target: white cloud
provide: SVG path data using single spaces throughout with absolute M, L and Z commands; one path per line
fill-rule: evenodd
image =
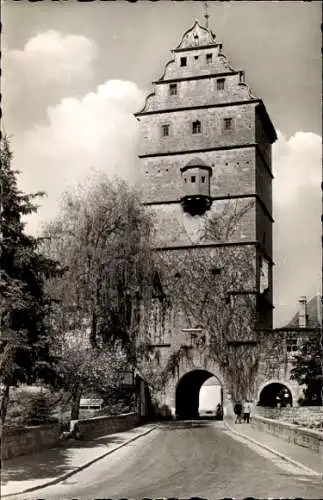
M 26 191 L 43 190 L 47 192 L 47 199 L 41 201 L 41 207 L 37 216 L 29 218 L 28 229 L 35 231 L 40 220 L 55 216 L 58 206 L 58 198 L 65 189 L 76 184 L 95 171 L 105 171 L 110 177 L 117 176 L 135 182 L 137 175 L 136 150 L 137 146 L 138 122 L 132 114 L 142 106 L 143 94 L 133 82 L 111 80 L 98 87 L 97 91 L 85 95 L 82 99 L 70 98 L 63 99 L 57 106 L 48 108 L 47 113 L 47 123 L 35 125 L 25 133 L 13 139 L 13 149 L 15 153 L 15 167 L 21 170 L 20 185 Z
M 64 35 L 54 30 L 48 30 L 29 39 L 22 50 L 14 50 L 6 51 L 6 55 L 4 63 L 6 74 L 6 80 L 17 89 L 26 84 L 33 87 L 51 83 L 62 84 L 71 82 L 74 77 L 86 79 L 92 75 L 91 65 L 97 55 L 97 48 L 93 41 L 82 35 Z
M 277 326 L 282 326 L 291 319 L 294 309 L 296 313 L 298 306 L 298 300 L 301 295 L 307 295 L 309 299 L 321 290 L 321 235 L 322 231 L 321 222 L 322 199 L 321 186 L 322 142 L 321 137 L 312 133 L 298 132 L 288 140 L 283 134 L 279 133 L 279 138 L 273 150 L 273 163 L 275 179 L 273 187 L 274 235 L 274 260 L 276 264 L 274 271 L 275 286 L 274 291 L 276 310 L 276 320 Z

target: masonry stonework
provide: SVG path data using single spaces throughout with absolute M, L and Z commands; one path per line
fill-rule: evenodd
M 232 68 L 219 43 L 210 29 L 203 27 L 196 21 L 192 27 L 183 34 L 180 44 L 172 51 L 172 58 L 166 65 L 163 75 L 153 83 L 154 89 L 147 97 L 143 109 L 136 114 L 140 127 L 141 136 L 139 148 L 143 201 L 147 211 L 152 214 L 155 223 L 154 248 L 166 259 L 185 262 L 185 256 L 192 252 L 206 253 L 216 261 L 217 247 L 226 248 L 229 253 L 235 249 L 246 252 L 253 263 L 254 273 L 249 284 L 255 311 L 255 322 L 251 328 L 264 331 L 268 343 L 272 329 L 272 276 L 273 256 L 272 233 L 272 161 L 271 148 L 277 136 L 262 100 L 254 96 L 246 83 L 243 71 Z M 177 349 L 187 343 L 187 335 L 183 331 L 192 326 L 183 311 L 170 310 L 163 319 L 163 327 L 155 320 L 149 325 L 152 343 L 158 352 L 158 359 L 152 362 L 164 367 Z M 176 406 L 176 389 L 184 374 L 203 370 L 218 377 L 224 387 L 224 402 L 228 401 L 224 375 L 216 364 L 205 354 L 191 348 L 190 359 L 182 360 L 176 372 L 158 396 L 163 403 L 169 407 L 174 415 Z M 183 204 L 187 182 L 196 182 L 196 175 L 200 183 L 199 164 L 208 174 L 210 206 L 197 215 L 188 211 Z M 225 224 L 225 213 L 237 207 L 241 210 L 249 206 L 226 241 L 206 240 L 202 237 L 207 221 L 215 215 Z M 268 379 L 266 360 L 261 359 L 256 388 L 263 387 Z M 279 369 L 277 375 L 280 380 L 286 380 L 286 373 Z M 208 184 L 200 194 L 205 196 Z M 273 335 L 272 347 L 278 336 Z

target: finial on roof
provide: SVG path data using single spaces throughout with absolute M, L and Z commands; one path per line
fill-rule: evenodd
M 205 15 L 204 13 L 205 21 L 205 26 L 208 30 L 208 20 L 209 16 L 208 11 L 208 3 L 209 2 L 205 1 L 204 2 Z

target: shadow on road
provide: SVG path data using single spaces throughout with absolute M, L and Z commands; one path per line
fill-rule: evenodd
M 160 427 L 164 430 L 174 431 L 175 430 L 183 429 L 200 428 L 209 427 L 213 425 L 213 421 L 207 420 L 180 420 L 178 421 L 159 422 L 158 425 Z
M 9 481 L 23 481 L 50 478 L 54 478 L 78 467 L 72 465 L 72 459 L 77 453 L 79 465 L 83 464 L 93 456 L 92 450 L 94 450 L 99 446 L 117 445 L 125 441 L 121 437 L 115 436 L 107 436 L 87 442 L 83 441 L 69 440 L 61 444 L 61 446 L 27 456 L 21 456 L 2 462 L 3 467 L 1 473 L 1 481 L 4 486 Z M 105 448 L 101 448 L 103 454 Z

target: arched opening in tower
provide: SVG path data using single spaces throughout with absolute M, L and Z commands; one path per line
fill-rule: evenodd
M 293 405 L 293 400 L 291 392 L 284 384 L 278 383 L 270 383 L 262 389 L 261 393 L 260 393 L 258 405 L 261 406 L 274 408 L 279 407 L 285 407 Z
M 190 420 L 199 418 L 199 402 L 200 390 L 203 385 L 209 378 L 213 377 L 213 374 L 205 370 L 193 370 L 182 377 L 177 384 L 176 393 L 176 420 Z M 221 393 L 221 399 L 220 403 L 222 407 L 222 390 Z

